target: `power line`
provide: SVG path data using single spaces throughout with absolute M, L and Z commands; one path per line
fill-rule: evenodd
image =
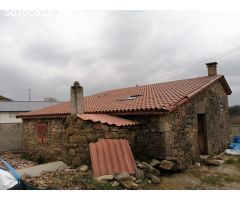
M 210 57 L 204 60 L 186 67 L 179 69 L 181 68 L 172 71 L 171 73 L 170 71 L 170 74 L 174 74 L 175 77 L 177 71 L 181 71 L 177 74 L 182 74 L 196 69 L 196 67 L 199 67 L 203 65 L 201 64 L 204 64 L 209 61 L 214 59 L 218 59 L 218 60 L 222 58 L 230 55 L 239 51 L 240 49 L 240 45 L 238 46 L 237 46 L 233 48 L 218 54 L 212 57 Z M 143 84 L 151 82 L 157 80 L 161 78 L 163 81 L 162 77 L 164 76 L 159 76 L 161 77 L 157 77 L 149 80 L 150 81 L 141 82 L 140 85 Z M 173 77 L 173 75 L 168 75 L 170 76 L 165 76 L 164 79 L 165 80 L 171 77 Z M 183 71 L 182 69 L 187 69 Z

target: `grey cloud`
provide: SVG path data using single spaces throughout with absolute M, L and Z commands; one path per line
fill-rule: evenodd
M 71 52 L 66 50 L 65 46 L 56 42 L 48 40 L 49 41 L 43 40 L 39 40 L 37 41 L 33 41 L 32 40 L 30 44 L 25 44 L 27 48 L 23 48 L 22 51 L 25 57 L 30 60 L 36 62 L 44 63 L 48 65 L 49 65 L 50 68 L 52 65 L 57 66 L 66 66 L 69 62 L 71 59 Z
M 6 18 L 0 12 L 0 47 L 5 45 L 1 41 L 7 35 L 15 42 L 15 46 L 9 46 L 5 52 L 0 52 L 0 62 L 9 64 L 10 68 L 0 66 L 1 72 L 1 90 L 5 95 L 15 99 L 20 99 L 24 96 L 22 91 L 26 88 L 33 88 L 33 97 L 40 100 L 50 95 L 64 101 L 69 99 L 69 87 L 76 79 L 84 85 L 86 95 L 110 89 L 132 86 L 143 83 L 156 82 L 206 75 L 207 71 L 204 62 L 190 71 L 189 68 L 197 63 L 225 50 L 234 47 L 240 33 L 239 25 L 232 26 L 226 19 L 235 19 L 227 13 L 194 12 L 140 11 L 120 11 L 92 12 L 90 18 L 87 12 L 74 13 L 73 17 L 65 21 L 60 21 L 69 15 L 53 18 Z M 240 82 L 236 76 L 240 73 L 239 68 L 233 67 L 239 64 L 238 55 L 232 55 L 225 58 L 219 59 L 219 72 L 225 74 L 234 92 L 230 99 L 230 104 L 237 104 L 240 96 L 238 86 Z M 92 17 L 99 18 L 96 27 L 92 26 Z M 38 74 L 34 74 L 34 68 L 38 68 Z M 11 58 L 13 52 L 17 53 L 16 57 Z M 52 72 L 54 76 L 47 76 Z M 83 24 L 78 21 L 84 20 Z M 26 27 L 30 28 L 26 31 Z

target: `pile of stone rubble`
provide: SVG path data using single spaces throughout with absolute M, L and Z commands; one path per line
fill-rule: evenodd
M 50 172 L 42 172 L 39 176 L 33 177 L 26 175 L 23 176 L 23 180 L 40 188 L 67 189 L 141 189 L 143 185 L 159 184 L 161 181 L 160 176 L 163 171 L 173 172 L 177 170 L 178 162 L 173 158 L 169 158 L 168 160 L 164 160 L 160 161 L 154 159 L 149 163 L 136 161 L 137 170 L 136 168 L 136 174 L 132 175 L 128 174 L 127 172 L 123 172 L 118 174 L 106 175 L 99 177 L 93 177 L 92 172 L 87 165 L 83 165 L 75 169 L 70 169 L 72 168 Z
M 125 189 L 141 189 L 141 185 L 144 184 L 158 184 L 161 182 L 160 179 L 161 171 L 168 172 L 173 172 L 177 170 L 178 170 L 178 160 L 173 158 L 168 158 L 168 160 L 164 160 L 160 161 L 153 159 L 150 163 L 142 162 L 137 161 L 136 163 L 137 167 L 135 175 L 131 175 L 125 172 L 123 172 L 119 174 L 111 175 L 107 175 L 95 178 L 98 181 L 106 181 L 110 182 L 113 186 L 119 186 Z
M 9 163 L 13 168 L 18 169 L 24 168 L 27 167 L 35 166 L 36 164 L 35 162 L 23 159 L 21 153 L 4 152 L 2 153 L 0 153 L 0 158 L 1 158 Z

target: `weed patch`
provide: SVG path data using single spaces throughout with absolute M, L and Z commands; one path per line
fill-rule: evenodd
M 240 158 L 235 159 L 231 158 L 229 159 L 224 163 L 235 165 L 234 166 L 239 169 L 240 169 Z

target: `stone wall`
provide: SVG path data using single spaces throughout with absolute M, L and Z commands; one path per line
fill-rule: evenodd
M 45 161 L 62 160 L 68 164 L 71 165 L 89 164 L 90 160 L 89 143 L 99 141 L 97 140 L 102 138 L 109 139 L 119 139 L 119 138 L 128 140 L 132 149 L 136 149 L 136 135 L 140 130 L 138 126 L 128 127 L 118 127 L 113 125 L 111 126 L 99 123 L 88 121 L 84 121 L 74 116 L 68 116 L 64 118 L 59 118 L 51 119 L 53 118 L 43 119 L 24 119 L 23 122 L 24 133 L 23 140 L 23 151 L 26 156 L 34 160 L 41 158 Z M 39 143 L 37 134 L 37 124 L 46 122 L 48 123 L 48 141 L 45 143 Z
M 68 116 L 65 121 L 64 126 L 66 130 L 66 134 L 64 135 L 63 142 L 64 153 L 63 160 L 67 163 L 71 165 L 89 164 L 90 160 L 89 144 L 96 142 L 100 139 L 104 138 L 107 139 L 127 139 L 129 142 L 132 149 L 136 149 L 136 135 L 138 134 L 139 130 L 137 126 L 129 127 L 118 127 L 114 125 L 109 125 L 88 121 L 84 121 L 74 116 Z
M 180 168 L 185 168 L 189 165 L 199 162 L 198 128 L 197 121 L 197 114 L 206 114 L 206 120 L 207 144 L 209 155 L 215 155 L 225 150 L 230 140 L 230 128 L 228 108 L 228 98 L 224 89 L 220 83 L 217 82 L 210 87 L 197 95 L 184 104 L 180 106 L 173 112 L 168 114 L 162 115 L 128 116 L 124 116 L 124 117 L 141 121 L 142 125 L 140 129 L 143 130 L 136 136 L 136 141 L 137 147 L 135 151 L 135 157 L 144 160 L 154 158 L 159 159 L 163 159 L 166 157 L 174 157 L 178 159 Z
M 177 157 L 182 161 L 183 168 L 192 163 L 198 162 L 199 158 L 198 135 L 197 118 L 197 114 L 206 114 L 206 123 L 207 139 L 208 155 L 215 155 L 223 151 L 227 146 L 229 142 L 230 130 L 229 116 L 228 109 L 228 98 L 224 89 L 220 83 L 216 81 L 216 83 L 203 92 L 202 92 L 188 102 L 177 108 L 174 112 L 167 115 L 167 123 L 168 123 L 166 131 L 166 156 Z
M 165 142 L 166 144 L 165 137 L 165 124 L 166 126 L 165 120 L 166 116 L 164 115 L 139 115 L 137 116 L 124 116 L 124 118 L 126 118 L 138 121 L 140 124 L 138 128 L 137 134 L 135 138 L 135 145 L 133 150 L 135 158 L 144 161 L 148 161 L 153 158 L 158 159 L 164 158 L 166 153 L 165 148 Z
M 4 151 L 21 150 L 22 148 L 22 123 L 1 123 L 0 126 L 0 151 Z
M 46 161 L 61 160 L 63 155 L 62 148 L 62 140 L 63 136 L 65 133 L 65 131 L 62 124 L 63 124 L 63 119 L 61 118 L 46 118 L 44 119 L 23 119 L 23 128 L 24 132 L 23 137 L 23 151 L 25 155 L 34 160 L 36 160 L 40 158 L 42 158 Z M 40 143 L 38 140 L 38 134 L 37 127 L 39 123 L 47 123 L 48 125 L 47 141 L 43 142 L 45 143 Z

